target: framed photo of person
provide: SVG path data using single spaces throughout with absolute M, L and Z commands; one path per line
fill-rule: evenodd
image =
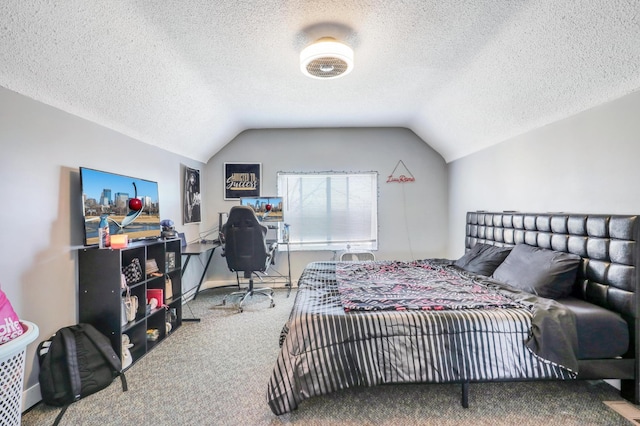
M 201 205 L 200 182 L 200 171 L 185 166 L 184 185 L 184 224 L 195 223 L 199 223 L 201 220 Z
M 261 163 L 224 162 L 224 200 L 234 200 L 243 197 L 252 197 L 261 195 Z

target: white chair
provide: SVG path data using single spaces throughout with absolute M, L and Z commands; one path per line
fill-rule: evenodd
M 350 251 L 346 251 L 340 253 L 339 260 L 342 261 L 372 261 L 376 259 L 374 253 L 367 251 L 354 252 Z

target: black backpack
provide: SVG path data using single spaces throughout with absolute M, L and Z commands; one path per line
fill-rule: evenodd
M 57 425 L 70 404 L 80 399 L 97 392 L 109 386 L 116 377 L 120 376 L 122 383 L 123 391 L 127 391 L 126 379 L 122 370 L 121 361 L 113 349 L 108 338 L 102 334 L 89 324 L 80 324 L 61 328 L 50 339 L 42 342 L 38 346 L 38 356 L 40 369 L 39 380 L 42 399 L 47 405 L 63 407 L 53 425 Z

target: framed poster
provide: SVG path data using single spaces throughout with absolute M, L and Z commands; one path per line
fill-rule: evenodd
M 198 170 L 185 167 L 184 184 L 184 224 L 195 223 L 199 223 L 201 220 L 201 211 L 200 206 L 201 206 L 200 183 L 200 171 Z
M 238 199 L 242 197 L 252 197 L 261 195 L 261 163 L 224 162 L 224 200 L 231 200 Z

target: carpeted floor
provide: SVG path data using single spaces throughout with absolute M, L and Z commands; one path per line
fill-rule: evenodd
M 130 391 L 123 394 L 119 379 L 106 389 L 73 404 L 63 418 L 61 425 L 276 425 L 289 424 L 312 425 L 545 425 L 627 425 L 631 423 L 607 407 L 602 401 L 621 400 L 617 390 L 605 383 L 598 381 L 504 383 L 470 384 L 470 409 L 460 407 L 460 385 L 396 385 L 351 389 L 306 401 L 294 412 L 278 417 L 272 414 L 266 402 L 266 386 L 278 352 L 278 336 L 295 299 L 295 289 L 289 298 L 285 289 L 276 290 L 276 308 L 269 308 L 265 299 L 257 297 L 247 304 L 243 313 L 239 314 L 233 305 L 221 306 L 222 297 L 232 289 L 204 290 L 189 306 L 201 322 L 187 322 L 126 372 Z M 39 403 L 22 416 L 22 425 L 50 425 L 60 409 Z M 185 305 L 184 316 L 189 317 L 191 313 Z

